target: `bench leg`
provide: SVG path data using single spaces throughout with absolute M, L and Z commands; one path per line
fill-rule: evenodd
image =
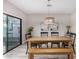
M 33 54 L 29 53 L 28 55 L 28 59 L 33 59 Z

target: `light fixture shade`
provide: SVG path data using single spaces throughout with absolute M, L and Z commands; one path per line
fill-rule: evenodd
M 51 24 L 55 22 L 55 18 L 53 17 L 46 17 L 45 20 L 45 24 Z

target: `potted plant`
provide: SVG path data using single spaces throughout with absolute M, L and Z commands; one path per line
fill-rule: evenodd
M 30 28 L 29 26 L 27 30 L 28 34 L 28 36 L 29 34 L 31 38 L 32 37 L 31 32 L 32 34 L 33 28 L 31 25 Z

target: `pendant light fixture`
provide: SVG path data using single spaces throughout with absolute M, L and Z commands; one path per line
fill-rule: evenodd
M 49 10 L 52 5 L 50 4 L 51 0 L 47 0 L 48 4 L 47 5 L 48 11 L 48 15 L 45 19 L 45 24 L 53 24 L 55 22 L 55 18 L 50 16 L 50 10 Z

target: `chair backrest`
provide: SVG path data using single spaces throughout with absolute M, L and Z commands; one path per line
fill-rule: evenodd
M 25 37 L 26 40 L 31 37 L 31 33 L 27 33 L 26 32 Z
M 48 32 L 41 32 L 40 31 L 41 37 L 44 36 L 48 36 Z
M 25 38 L 27 41 L 27 34 L 25 34 Z
M 51 36 L 59 36 L 59 32 L 51 32 Z
M 72 40 L 73 38 L 72 43 L 73 44 L 75 44 L 76 36 L 76 34 L 74 33 L 70 33 L 70 36 Z
M 75 40 L 76 38 L 76 34 L 74 33 L 70 33 L 70 37 Z

